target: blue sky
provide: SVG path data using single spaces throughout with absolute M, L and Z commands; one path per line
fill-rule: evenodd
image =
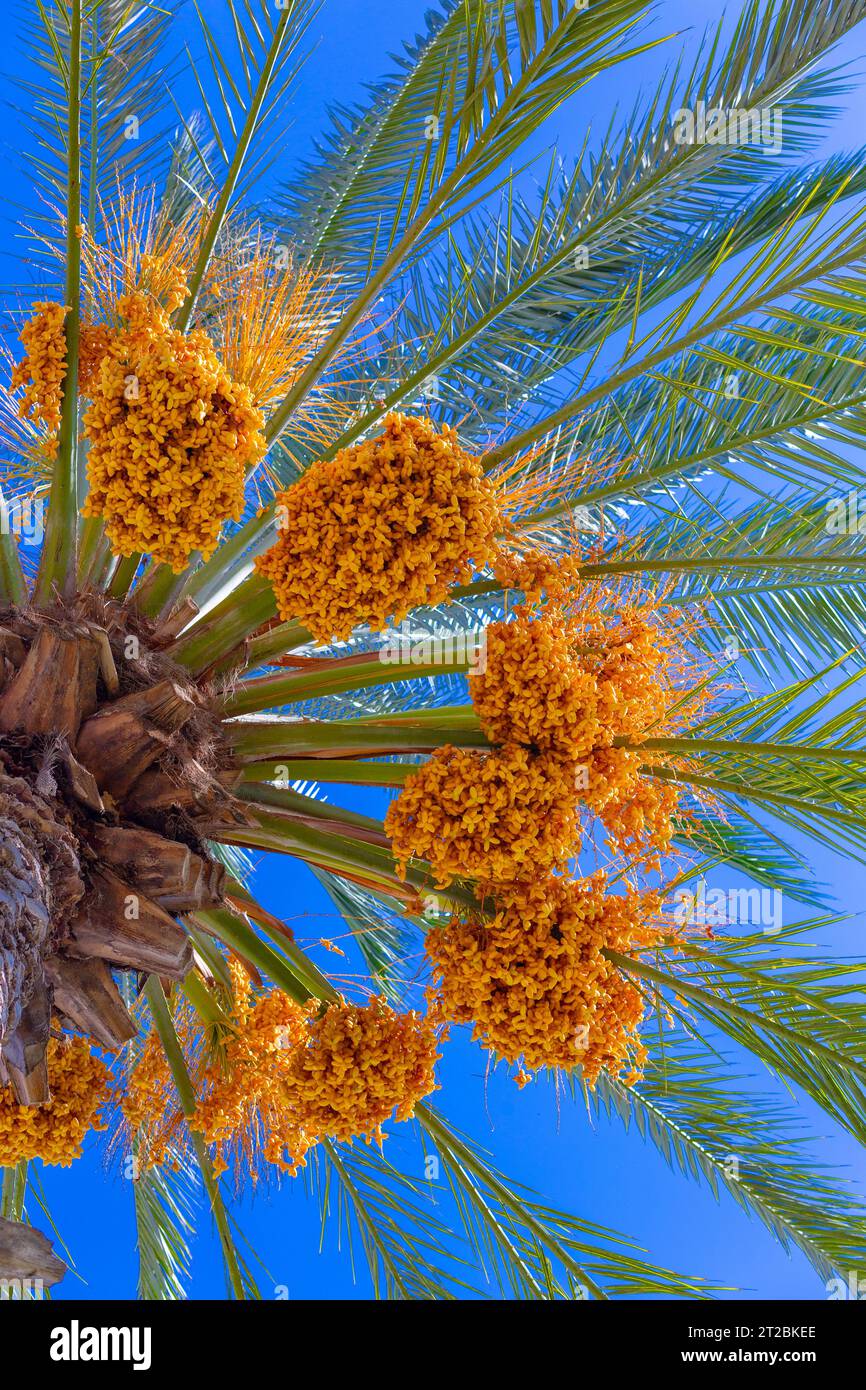
M 787 1256 L 755 1219 L 750 1219 L 726 1196 L 717 1205 L 709 1191 L 671 1172 L 655 1149 L 615 1121 L 593 1120 L 579 1106 L 542 1083 L 520 1091 L 503 1071 L 488 1074 L 485 1055 L 458 1030 L 441 1065 L 439 1103 L 447 1116 L 494 1154 L 500 1170 L 563 1209 L 627 1234 L 659 1263 L 730 1285 L 736 1297 L 821 1298 L 824 1285 L 800 1255 Z M 401 0 L 326 0 L 312 30 L 318 42 L 295 101 L 292 128 L 270 178 L 276 181 L 308 153 L 329 101 L 361 99 L 364 82 L 389 70 L 388 55 L 420 26 L 425 4 Z M 91 1141 L 83 1160 L 68 1171 L 46 1170 L 43 1180 L 48 1202 L 84 1283 L 68 1278 L 56 1296 L 98 1298 L 134 1296 L 136 1271 L 131 1192 L 119 1170 L 106 1168 L 99 1145 Z M 260 1278 L 263 1290 L 285 1286 L 291 1298 L 356 1298 L 370 1295 L 362 1260 L 357 1260 L 355 1277 L 333 1229 L 326 1231 L 321 1253 L 319 1211 L 298 1180 L 239 1204 L 239 1223 L 269 1272 Z M 258 868 L 256 886 L 263 903 L 290 920 L 300 941 L 326 969 L 335 961 L 315 944 L 322 937 L 341 938 L 345 929 L 319 885 L 301 865 L 264 856 Z M 617 98 L 629 109 L 640 85 L 652 86 L 669 53 L 660 48 L 635 61 L 628 71 L 632 83 L 625 91 L 622 74 L 598 82 L 557 117 L 538 147 L 554 138 L 565 155 L 580 149 L 587 121 L 603 127 Z M 817 876 L 834 885 L 840 909 L 857 912 L 864 898 L 866 871 L 861 864 L 841 864 L 816 846 L 811 850 Z M 218 1251 L 205 1219 L 195 1245 L 191 1297 L 222 1297 L 223 1281 Z M 822 1137 L 821 1157 L 846 1166 L 863 1184 L 864 1164 L 855 1147 L 805 1105 L 801 1111 Z M 826 148 L 850 149 L 862 141 L 863 107 L 860 89 L 846 99 Z M 695 44 L 694 21 L 702 9 L 692 3 L 664 0 L 650 26 L 657 35 L 688 29 L 687 43 Z M 16 128 L 11 116 L 5 123 L 7 197 L 16 208 L 27 206 L 29 189 L 15 168 Z M 0 227 L 4 282 L 21 276 L 13 221 Z M 409 1136 L 397 1134 L 388 1143 L 394 1162 L 422 1177 L 420 1156 Z M 837 927 L 845 954 L 863 950 L 863 929 L 854 924 Z M 840 60 L 859 59 L 864 40 L 857 34 L 840 49 Z M 20 69 L 21 55 L 7 51 L 4 94 L 11 99 L 10 74 Z M 357 794 L 346 803 L 370 811 L 374 798 Z M 213 0 L 206 8 L 218 24 L 221 4 Z M 761 1085 L 757 1062 L 748 1065 Z

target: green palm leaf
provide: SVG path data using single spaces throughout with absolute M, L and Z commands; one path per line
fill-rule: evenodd
M 716 1196 L 726 1190 L 740 1206 L 757 1216 L 785 1248 L 800 1248 L 824 1280 L 854 1267 L 864 1240 L 863 1204 L 843 1181 L 820 1165 L 809 1162 L 810 1146 L 802 1124 L 772 1097 L 755 1093 L 742 1084 L 746 1079 L 731 1074 L 730 1062 L 698 1049 L 689 1039 L 678 1036 L 655 1043 L 648 1039 L 653 1062 L 642 1081 L 631 1087 L 603 1078 L 590 1098 L 595 1108 L 619 1117 L 627 1129 L 631 1124 L 658 1148 L 669 1164 L 685 1176 L 704 1181 Z

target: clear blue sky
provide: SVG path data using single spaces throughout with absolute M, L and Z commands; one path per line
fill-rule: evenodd
M 614 1122 L 594 1122 L 569 1100 L 558 1103 L 551 1087 L 543 1083 L 520 1091 L 503 1072 L 487 1075 L 485 1055 L 457 1032 L 442 1063 L 439 1102 L 448 1117 L 491 1151 L 505 1174 L 547 1196 L 554 1205 L 631 1235 L 659 1263 L 740 1288 L 739 1297 L 822 1298 L 824 1286 L 801 1256 L 786 1256 L 762 1227 L 725 1196 L 717 1206 L 709 1191 L 670 1172 L 655 1149 Z M 389 69 L 388 55 L 419 26 L 426 5 L 410 0 L 326 0 L 312 30 L 320 43 L 306 70 L 293 126 L 272 176 L 276 180 L 308 152 L 329 101 L 361 98 L 363 83 Z M 47 1170 L 43 1179 L 50 1206 L 85 1283 L 68 1278 L 57 1297 L 132 1297 L 135 1289 L 134 1231 L 130 1187 L 116 1168 L 106 1170 L 99 1145 L 91 1141 L 84 1159 L 71 1170 Z M 319 1213 L 298 1180 L 241 1205 L 242 1228 L 268 1268 L 274 1286 L 286 1285 L 291 1297 L 363 1298 L 370 1293 L 362 1261 L 356 1262 L 356 1282 L 331 1230 L 319 1254 Z M 271 909 L 291 919 L 298 937 L 326 969 L 335 961 L 315 945 L 320 936 L 339 937 L 344 930 L 319 886 L 302 866 L 265 856 L 256 875 L 259 895 Z M 603 127 L 617 98 L 630 108 L 639 85 L 652 86 L 666 55 L 662 49 L 632 64 L 630 90 L 623 91 L 623 77 L 601 81 L 557 117 L 550 132 L 566 155 L 580 149 L 587 120 Z M 861 864 L 840 865 L 816 847 L 814 857 L 817 876 L 835 885 L 841 908 L 857 912 L 866 896 L 866 872 Z M 223 1283 L 219 1255 L 205 1220 L 196 1245 L 191 1297 L 222 1297 Z M 657 34 L 689 29 L 710 12 L 684 0 L 662 0 L 652 27 Z M 859 90 L 848 99 L 829 145 L 839 149 L 857 146 L 863 139 L 863 105 Z M 824 1159 L 852 1165 L 863 1183 L 863 1161 L 852 1142 L 833 1134 L 822 1146 Z M 0 226 L 1 280 L 13 281 L 17 254 L 14 225 Z M 5 193 L 15 203 L 28 206 L 27 182 L 9 166 L 4 169 Z M 390 1152 L 399 1165 L 401 1151 L 420 1177 L 420 1157 L 408 1137 L 395 1134 Z M 838 928 L 849 935 L 843 952 L 862 950 L 863 931 L 853 926 Z M 14 119 L 6 118 L 4 137 L 12 165 L 18 140 Z M 847 42 L 841 56 L 857 59 L 863 47 L 862 33 Z M 10 16 L 7 8 L 7 74 L 21 67 L 9 44 Z M 216 23 L 222 8 L 218 0 L 205 7 Z M 375 809 L 360 796 L 350 803 L 361 809 Z M 823 1136 L 831 1127 L 819 1118 L 813 1122 Z

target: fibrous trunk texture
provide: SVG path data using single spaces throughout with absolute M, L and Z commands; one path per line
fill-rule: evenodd
M 45 1058 L 50 1028 L 51 1002 L 43 964 L 52 947 L 52 923 L 61 921 L 75 906 L 84 892 L 76 843 L 69 830 L 55 819 L 50 804 L 21 778 L 0 774 L 0 1059 L 21 1103 L 39 1103 L 48 1099 L 49 1089 Z
M 20 1282 L 26 1284 L 38 1281 L 49 1287 L 59 1282 L 66 1272 L 66 1266 L 53 1252 L 49 1240 L 42 1234 L 27 1224 L 0 1218 L 0 1280 Z
M 100 1047 L 117 1052 L 137 1031 L 112 972 L 121 969 L 182 981 L 192 963 L 191 939 L 175 915 L 223 904 L 225 871 L 209 857 L 189 814 L 226 800 L 216 753 L 219 741 L 205 696 L 159 652 L 178 627 L 170 621 L 156 631 L 119 606 L 88 612 L 88 600 L 80 600 L 74 612 L 0 614 L 0 1087 L 10 1084 L 20 1105 L 38 1105 L 51 1100 L 46 1053 L 52 1031 L 69 1028 L 92 1038 Z M 66 1271 L 45 1237 L 25 1223 L 0 1220 L 0 1281 L 57 1283 Z
M 102 1047 L 117 1050 L 135 1034 L 135 1027 L 112 975 L 117 969 L 182 980 L 192 963 L 191 937 L 175 916 L 224 903 L 224 870 L 209 857 L 188 811 L 225 794 L 219 778 L 217 723 L 202 692 L 158 651 L 161 635 L 119 606 L 94 614 L 81 599 L 75 612 L 0 614 L 0 1085 L 11 1084 L 19 1104 L 39 1104 L 51 1099 L 45 1054 L 52 1028 L 70 1028 L 92 1037 Z M 147 795 L 155 783 L 159 796 Z

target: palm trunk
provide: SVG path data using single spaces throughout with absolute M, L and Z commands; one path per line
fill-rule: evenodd
M 50 1099 L 46 1057 L 51 1028 L 78 1031 L 109 1050 L 118 1051 L 137 1031 L 112 977 L 112 969 L 133 970 L 181 981 L 192 964 L 192 940 L 176 915 L 223 905 L 225 871 L 212 860 L 184 809 L 225 799 L 217 759 L 219 719 L 204 696 L 169 659 L 146 647 L 134 670 L 124 669 L 126 689 L 122 694 L 117 660 L 126 649 L 127 630 L 114 611 L 91 614 L 85 602 L 80 615 L 44 617 L 10 610 L 0 626 L 0 1086 L 11 1084 L 19 1105 L 41 1104 Z M 142 778 L 166 779 L 169 785 L 159 805 L 140 792 Z
M 77 849 L 68 830 L 53 819 L 49 805 L 21 779 L 0 775 L 0 1078 L 10 1081 L 20 1104 L 39 1104 L 50 1098 L 45 1055 L 49 1037 L 51 1006 L 43 963 L 51 947 L 52 920 L 59 920 L 76 903 L 84 888 L 78 875 Z
M 66 1271 L 66 1266 L 53 1252 L 49 1241 L 43 1234 L 26 1224 L 0 1217 L 0 1280 L 11 1281 L 27 1285 L 37 1281 L 46 1286 L 54 1285 L 62 1279 Z

